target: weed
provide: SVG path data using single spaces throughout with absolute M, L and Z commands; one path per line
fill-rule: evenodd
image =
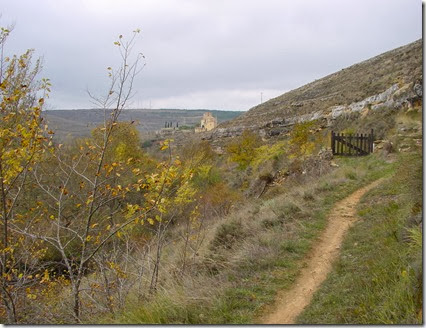
M 303 194 L 303 199 L 306 201 L 313 201 L 315 199 L 314 195 L 312 191 L 305 191 Z
M 242 223 L 237 221 L 230 221 L 232 222 L 227 222 L 218 227 L 216 234 L 214 238 L 211 242 L 210 249 L 214 251 L 219 248 L 223 248 L 230 249 L 236 241 L 241 239 L 245 237 L 246 233 L 243 228 Z
M 419 324 L 423 320 L 418 314 L 422 306 L 422 274 L 421 251 L 421 229 L 417 227 L 409 229 L 409 243 L 403 238 L 398 238 L 407 228 L 408 219 L 422 195 L 414 191 L 420 187 L 417 181 L 421 179 L 421 161 L 417 160 L 407 161 L 407 157 L 412 158 L 417 155 L 400 156 L 397 171 L 391 180 L 364 196 L 358 215 L 363 219 L 351 229 L 343 245 L 341 257 L 334 266 L 334 270 L 323 284 L 319 291 L 315 294 L 312 302 L 298 319 L 298 323 L 333 324 L 339 323 L 362 324 Z
M 303 254 L 306 252 L 309 245 L 306 241 L 307 240 L 300 239 L 298 240 L 288 240 L 284 241 L 281 245 L 281 248 L 286 252 L 288 252 L 294 254 Z
M 126 320 L 116 321 L 122 323 L 164 323 L 227 324 L 234 323 L 243 324 L 252 323 L 262 314 L 264 307 L 273 302 L 277 290 L 289 288 L 296 278 L 303 264 L 302 260 L 308 253 L 314 240 L 325 227 L 327 214 L 335 203 L 368 182 L 391 172 L 392 165 L 372 156 L 353 159 L 337 159 L 340 167 L 319 179 L 307 178 L 286 185 L 285 193 L 280 193 L 270 199 L 243 206 L 236 212 L 217 223 L 206 243 L 204 254 L 199 259 L 191 276 L 196 277 L 198 281 L 187 295 L 183 296 L 174 291 L 170 296 L 162 294 L 136 309 L 131 308 L 124 313 Z M 356 172 L 356 179 L 352 180 L 344 176 L 347 169 Z M 372 164 L 372 170 L 367 169 L 368 164 Z M 203 279 L 211 279 L 207 284 Z M 209 291 L 213 285 L 213 291 Z
M 351 180 L 355 180 L 357 179 L 357 175 L 356 172 L 355 172 L 351 170 L 352 171 L 348 171 L 345 173 L 345 177 Z
M 282 220 L 280 220 L 267 218 L 263 220 L 262 219 L 261 223 L 263 227 L 264 228 L 269 229 L 267 228 L 271 228 L 282 225 Z

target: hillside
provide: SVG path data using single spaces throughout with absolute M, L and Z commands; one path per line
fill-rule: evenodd
M 240 115 L 243 112 L 237 111 L 207 110 L 202 109 L 196 110 L 166 109 L 131 109 L 123 111 L 120 117 L 121 121 L 137 121 L 137 129 L 141 132 L 150 132 L 158 130 L 164 127 L 166 121 L 173 122 L 174 127 L 178 122 L 180 126 L 194 126 L 199 123 L 204 113 L 208 111 L 212 113 L 217 119 L 219 123 L 232 119 Z M 50 128 L 55 131 L 57 137 L 62 138 L 68 135 L 73 137 L 88 136 L 91 130 L 97 125 L 104 121 L 103 112 L 95 109 L 76 109 L 74 110 L 49 110 L 44 112 Z
M 334 119 L 346 112 L 358 112 L 368 108 L 373 110 L 388 106 L 397 106 L 405 101 L 409 101 L 421 95 L 422 65 L 422 40 L 418 40 L 405 46 L 387 52 L 349 67 L 279 96 L 253 108 L 236 118 L 220 125 L 215 136 L 228 136 L 232 134 L 240 134 L 243 129 L 259 130 L 260 134 L 269 135 L 277 135 L 288 126 L 300 121 L 318 119 L 324 119 L 328 125 L 332 125 Z
M 117 110 L 105 118 L 104 126 L 89 133 L 103 118 L 101 110 L 49 111 L 45 114 L 56 139 L 84 135 L 88 138 L 53 142 L 47 138 L 39 107 L 30 107 L 25 111 L 9 104 L 20 99 L 3 96 L 4 108 L 0 131 L 3 149 L 0 160 L 2 219 L 2 250 L 3 275 L 0 308 L 0 324 L 228 324 L 279 323 L 332 324 L 419 324 L 423 322 L 423 261 L 422 78 L 421 41 L 413 43 L 314 82 L 257 107 L 209 132 L 191 133 L 190 125 L 197 123 L 204 111 L 152 110 Z M 334 138 L 347 153 L 339 156 L 330 146 L 330 129 L 337 129 L 350 136 L 344 141 Z M 358 152 L 362 147 L 352 133 L 371 129 L 375 132 L 368 137 L 368 152 Z M 179 129 L 165 129 L 159 133 L 137 133 L 163 128 L 166 122 L 179 123 Z M 221 121 L 241 113 L 211 111 Z M 22 100 L 34 102 L 32 93 Z M 21 84 L 3 84 L 7 88 Z

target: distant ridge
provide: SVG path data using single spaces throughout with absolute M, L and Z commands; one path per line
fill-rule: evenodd
M 219 123 L 236 117 L 243 113 L 239 111 L 212 110 L 202 109 L 198 109 L 194 110 L 184 109 L 125 109 L 120 116 L 120 121 L 135 121 L 137 127 L 140 132 L 152 132 L 160 129 L 164 127 L 166 121 L 174 124 L 178 123 L 180 127 L 185 126 L 193 126 L 200 123 L 203 113 L 210 112 L 217 118 Z M 50 129 L 54 130 L 56 137 L 62 139 L 68 136 L 75 137 L 88 136 L 93 128 L 103 122 L 103 111 L 95 109 L 74 109 L 72 110 L 47 110 L 42 113 L 46 118 Z

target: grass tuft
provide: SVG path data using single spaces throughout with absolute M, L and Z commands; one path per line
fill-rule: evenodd
M 395 173 L 390 180 L 364 196 L 359 207 L 358 215 L 361 219 L 350 231 L 344 242 L 341 255 L 332 272 L 315 295 L 311 303 L 298 319 L 299 324 L 336 324 L 340 323 L 359 324 L 422 324 L 421 310 L 422 306 L 422 231 L 418 220 L 412 218 L 413 212 L 419 211 L 419 202 L 421 205 L 422 193 L 420 184 L 422 180 L 421 161 L 418 154 L 400 155 Z M 409 238 L 400 237 L 408 234 Z

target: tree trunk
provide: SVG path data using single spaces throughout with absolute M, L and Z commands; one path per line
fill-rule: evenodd
M 1 297 L 5 306 L 6 310 L 7 318 L 7 323 L 10 324 L 16 324 L 18 323 L 16 313 L 16 309 L 12 297 L 7 291 L 7 284 L 4 279 L 6 278 L 1 278 L 3 279 L 2 284 L 2 288 Z
M 74 304 L 74 308 L 73 308 L 75 320 L 76 320 L 76 323 L 80 323 L 81 308 L 80 293 L 80 285 L 81 281 L 79 280 L 78 280 L 73 288 Z
M 154 265 L 154 269 L 152 275 L 150 287 L 150 293 L 152 293 L 156 290 L 158 278 L 159 267 L 161 255 L 162 245 L 162 240 L 161 221 L 158 229 L 157 240 L 158 238 L 157 244 L 156 257 Z

